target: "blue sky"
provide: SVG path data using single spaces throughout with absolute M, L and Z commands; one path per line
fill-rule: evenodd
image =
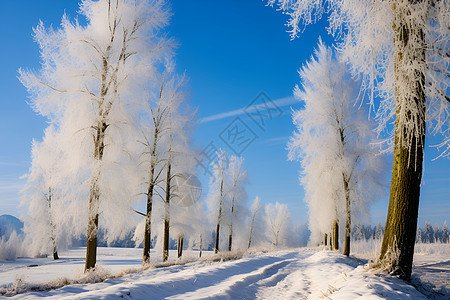
M 307 222 L 307 207 L 303 201 L 304 193 L 298 181 L 299 167 L 298 163 L 287 161 L 286 141 L 294 129 L 290 116 L 291 110 L 302 107 L 291 98 L 293 86 L 299 82 L 297 70 L 310 57 L 320 35 L 328 45 L 333 41 L 326 33 L 324 21 L 309 27 L 298 39 L 291 41 L 284 25 L 288 18 L 259 0 L 171 0 L 173 14 L 172 21 L 167 30 L 179 43 L 176 60 L 178 73 L 185 71 L 190 78 L 189 87 L 191 105 L 198 108 L 200 122 L 194 134 L 196 148 L 201 150 L 213 145 L 233 154 L 233 144 L 226 135 L 227 130 L 237 125 L 247 127 L 250 141 L 234 149 L 245 158 L 250 180 L 247 191 L 249 203 L 257 194 L 266 203 L 278 201 L 288 204 L 295 224 Z M 0 99 L 0 214 L 23 215 L 27 209 L 18 207 L 20 200 L 18 192 L 23 184 L 20 176 L 26 173 L 30 163 L 31 138 L 40 139 L 46 123 L 44 118 L 36 115 L 26 103 L 27 93 L 16 77 L 18 67 L 39 69 L 39 56 L 38 49 L 32 38 L 32 28 L 41 19 L 48 25 L 58 25 L 64 11 L 72 17 L 76 16 L 77 0 L 22 0 L 4 2 L 0 11 L 0 35 L 2 39 L 0 55 L 3 59 L 0 75 L 1 88 Z M 439 154 L 433 149 L 427 149 L 421 198 L 419 224 L 429 221 L 441 225 L 450 214 L 450 159 L 431 160 Z M 262 125 L 247 115 L 242 108 L 262 101 L 263 97 L 278 101 L 271 119 Z M 388 191 L 371 209 L 370 223 L 375 224 L 379 221 L 384 225 L 388 203 Z M 207 189 L 208 175 L 200 175 L 205 194 Z M 433 138 L 427 142 L 434 145 L 439 142 L 439 138 Z M 386 174 L 386 183 L 388 187 L 390 174 Z

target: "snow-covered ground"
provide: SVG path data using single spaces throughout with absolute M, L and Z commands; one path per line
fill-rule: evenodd
M 321 299 L 428 299 L 411 285 L 399 279 L 383 275 L 366 273 L 359 259 L 347 258 L 337 253 L 317 248 L 301 248 L 246 255 L 242 259 L 214 262 L 206 258 L 212 257 L 212 253 L 204 252 L 204 261 L 189 262 L 184 265 L 176 265 L 149 269 L 106 280 L 99 283 L 68 285 L 58 289 L 47 291 L 38 291 L 30 290 L 11 297 L 15 299 L 34 299 L 44 297 L 56 299 L 187 299 L 219 298 L 228 299 Z M 60 254 L 61 259 L 55 262 L 50 258 L 27 259 L 23 258 L 13 261 L 0 261 L 0 286 L 22 288 L 45 286 L 49 282 L 64 282 L 63 276 L 70 280 L 76 280 L 83 277 L 84 257 L 84 248 L 77 248 Z M 142 249 L 99 248 L 99 263 L 103 274 L 115 275 L 126 269 L 140 268 Z M 430 255 L 424 255 L 423 264 L 416 263 L 416 272 L 425 272 L 429 269 L 433 271 L 432 263 L 440 260 L 439 270 L 447 268 L 442 278 L 449 278 L 449 261 L 441 258 L 433 260 Z M 186 252 L 186 256 L 192 259 L 198 254 L 194 252 Z M 176 252 L 171 252 L 173 262 Z
M 416 246 L 416 252 L 414 256 L 414 261 L 412 281 L 422 292 L 429 296 L 434 296 L 427 292 L 431 289 L 440 294 L 443 299 L 450 299 L 450 244 L 420 244 Z

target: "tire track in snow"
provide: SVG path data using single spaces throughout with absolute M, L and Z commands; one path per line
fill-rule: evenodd
M 203 297 L 207 298 L 213 295 L 218 298 L 245 299 L 254 299 L 259 288 L 258 282 L 265 278 L 277 275 L 280 270 L 289 264 L 292 259 L 284 260 L 261 267 L 250 273 L 236 274 L 229 277 L 214 285 L 210 286 L 191 292 L 174 296 L 167 299 L 198 299 Z
M 135 299 L 145 299 L 150 295 L 158 295 L 158 299 L 164 298 L 171 299 L 186 299 L 190 293 L 199 299 L 199 291 L 207 298 L 232 298 L 226 294 L 233 291 L 228 288 L 250 276 L 267 271 L 266 275 L 262 274 L 260 278 L 255 277 L 254 281 L 275 274 L 278 269 L 286 265 L 285 261 L 295 257 L 295 252 L 289 251 L 287 252 L 269 253 L 262 255 L 250 256 L 243 259 L 218 263 L 196 263 L 179 266 L 148 270 L 141 273 L 136 273 L 115 279 L 109 279 L 97 284 L 67 286 L 62 289 L 48 292 L 47 296 L 54 296 L 58 299 L 62 299 L 61 290 L 65 292 L 65 296 L 71 299 L 75 296 L 81 299 L 87 298 L 92 299 L 102 298 L 102 295 L 114 295 L 118 297 L 126 295 Z M 39 294 L 29 293 L 30 299 Z M 217 287 L 224 283 L 222 292 Z
M 301 253 L 297 252 L 291 252 L 284 256 L 278 257 L 278 261 L 271 264 L 264 265 L 252 272 L 246 272 L 240 269 L 240 273 L 233 275 L 213 285 L 187 293 L 179 294 L 167 299 L 202 299 L 206 298 L 225 299 L 253 299 L 257 298 L 268 299 L 299 298 L 307 298 L 309 291 L 310 281 L 306 273 L 302 270 L 305 259 L 317 251 L 306 251 Z
M 305 262 L 309 256 L 313 255 L 317 251 L 306 250 L 304 251 L 295 253 L 296 257 L 284 269 L 280 270 L 280 274 L 277 274 L 276 280 L 271 280 L 271 278 L 267 278 L 261 285 L 256 296 L 259 299 L 306 299 L 310 293 L 311 280 L 305 271 L 308 266 Z

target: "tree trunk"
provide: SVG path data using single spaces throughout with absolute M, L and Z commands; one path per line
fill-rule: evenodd
M 51 232 L 51 240 L 53 248 L 53 256 L 54 260 L 58 260 L 59 258 L 57 251 L 55 233 L 55 225 L 52 219 L 51 205 L 52 201 L 52 195 L 51 186 L 49 189 L 48 203 L 49 207 L 49 217 Z
M 215 243 L 215 247 L 214 251 L 216 255 L 217 254 L 219 250 L 219 244 L 220 226 L 221 216 L 222 210 L 223 192 L 223 173 L 222 175 L 220 189 L 220 199 L 219 206 L 218 219 L 216 229 Z
M 219 250 L 219 239 L 220 223 L 220 218 L 217 224 L 216 229 L 215 244 L 214 253 L 217 254 Z
M 332 241 L 332 235 L 330 232 L 329 238 L 329 242 L 330 250 L 333 250 Z
M 251 224 L 249 237 L 248 248 L 249 249 L 251 245 L 252 239 L 253 230 L 256 216 L 256 213 L 254 213 L 252 217 L 252 222 Z
M 143 254 L 143 259 L 142 263 L 145 264 L 150 262 L 151 237 L 151 227 L 152 205 L 153 195 L 155 183 L 155 169 L 156 167 L 155 162 L 157 142 L 159 133 L 157 126 L 155 125 L 153 141 L 153 147 L 151 150 L 150 166 L 149 175 L 149 185 L 147 191 L 147 196 L 146 215 L 144 235 Z
M 344 186 L 346 205 L 346 213 L 345 234 L 345 241 L 343 254 L 347 256 L 349 256 L 350 252 L 350 248 L 351 228 L 351 218 L 350 197 L 350 192 L 348 182 L 343 173 L 344 185 Z
M 97 245 L 98 221 L 99 216 L 98 211 L 99 197 L 98 190 L 98 186 L 95 180 L 91 187 L 91 193 L 89 199 L 89 212 L 88 221 L 87 240 L 86 253 L 85 272 L 95 267 L 96 263 Z
M 335 250 L 339 250 L 339 225 L 338 220 L 335 220 L 333 224 L 333 249 Z
M 408 20 L 414 8 L 414 3 L 419 3 L 423 1 L 408 0 L 409 9 L 402 8 L 395 2 L 392 7 L 394 16 L 394 69 L 395 73 L 396 113 L 394 155 L 389 206 L 384 235 L 380 256 L 380 263 L 385 266 L 390 273 L 406 280 L 410 279 L 411 274 L 417 224 L 423 156 L 425 137 L 425 110 L 426 102 L 424 90 L 425 77 L 419 66 L 425 64 L 425 37 L 422 29 L 418 27 L 414 20 Z M 412 49 L 411 43 L 422 43 L 422 49 Z M 411 126 L 415 126 L 415 132 L 411 132 Z
M 170 215 L 170 208 L 171 186 L 171 163 L 169 159 L 168 162 L 167 166 L 166 185 L 165 207 L 164 231 L 163 242 L 163 262 L 167 261 L 169 252 L 169 237 Z
M 324 235 L 324 245 L 327 246 L 327 243 L 328 237 L 326 233 Z
M 179 235 L 178 237 L 177 248 L 177 252 L 178 256 L 176 257 L 181 258 L 183 249 L 183 243 L 184 239 L 183 235 Z
M 168 260 L 169 252 L 169 221 L 170 220 L 166 219 L 164 221 L 164 231 L 163 250 L 163 256 L 162 261 L 165 262 Z
M 233 229 L 233 225 L 234 207 L 234 199 L 235 201 L 234 194 L 232 200 L 231 214 L 230 223 L 230 227 L 229 242 L 228 251 L 231 251 L 232 249 L 232 241 Z
M 200 259 L 202 257 L 202 253 L 203 243 L 202 234 L 200 234 L 200 245 L 199 249 L 200 247 L 199 251 L 199 255 Z
M 150 259 L 151 239 L 151 226 L 152 204 L 152 200 L 154 187 L 153 182 L 154 169 L 152 167 L 151 173 L 150 184 L 147 193 L 147 206 L 145 222 L 144 238 L 143 249 L 143 259 L 142 263 L 144 264 L 149 263 Z
M 103 158 L 105 133 L 108 126 L 105 122 L 99 122 L 96 127 L 96 135 L 94 141 L 95 150 L 94 157 L 96 160 L 93 173 L 91 177 L 91 182 L 89 200 L 88 222 L 86 254 L 85 271 L 94 268 L 96 264 L 97 244 L 98 223 L 99 215 L 100 188 L 98 182 L 101 176 L 101 163 Z M 103 116 L 101 112 L 99 116 Z
M 99 180 L 101 176 L 102 161 L 105 147 L 105 143 L 104 143 L 106 131 L 109 126 L 107 122 L 108 116 L 113 103 L 109 100 L 105 100 L 109 89 L 109 85 L 107 82 L 109 52 L 111 48 L 111 43 L 107 48 L 105 54 L 102 59 L 103 65 L 103 69 L 101 77 L 101 81 L 100 98 L 97 124 L 93 127 L 95 131 L 94 140 L 94 156 L 95 162 L 91 178 L 91 182 L 89 200 L 87 239 L 85 271 L 95 268 L 96 263 L 97 245 L 98 221 L 99 217 L 100 193 Z

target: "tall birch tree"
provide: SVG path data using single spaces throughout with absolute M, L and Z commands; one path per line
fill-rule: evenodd
M 244 167 L 244 159 L 233 155 L 230 157 L 227 175 L 229 182 L 230 180 L 229 189 L 229 196 L 231 208 L 229 220 L 229 230 L 228 247 L 228 251 L 232 251 L 233 239 L 233 222 L 237 223 L 237 225 L 243 226 L 242 222 L 245 220 L 244 215 L 246 193 L 245 192 L 244 186 L 247 181 L 247 172 Z
M 212 163 L 213 170 L 213 174 L 210 181 L 210 189 L 208 197 L 208 201 L 209 209 L 212 213 L 211 215 L 212 219 L 212 223 L 216 225 L 215 235 L 214 252 L 218 253 L 219 249 L 220 235 L 220 226 L 224 223 L 225 207 L 225 203 L 227 195 L 227 188 L 228 190 L 226 179 L 225 177 L 228 166 L 229 160 L 228 156 L 226 152 L 220 149 L 216 154 L 218 159 L 217 161 Z

